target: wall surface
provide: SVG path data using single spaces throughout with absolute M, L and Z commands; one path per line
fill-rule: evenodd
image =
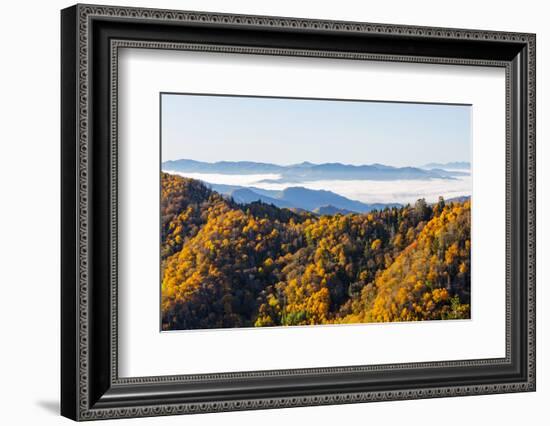
M 0 125 L 0 184 L 2 200 L 0 211 L 0 318 L 2 342 L 0 353 L 0 420 L 4 425 L 33 424 L 69 424 L 68 420 L 58 416 L 59 392 L 59 179 L 59 10 L 72 4 L 66 1 L 52 0 L 47 2 L 29 1 L 3 3 L 1 33 L 0 100 L 2 121 Z M 467 28 L 533 32 L 537 33 L 538 181 L 538 325 L 538 385 L 536 393 L 304 408 L 164 418 L 109 421 L 101 424 L 274 425 L 305 424 L 330 425 L 354 422 L 363 424 L 452 425 L 474 425 L 481 420 L 495 425 L 548 424 L 550 393 L 549 345 L 550 337 L 550 314 L 545 305 L 550 293 L 546 287 L 550 274 L 548 266 L 550 231 L 545 218 L 549 217 L 549 194 L 545 189 L 550 183 L 550 170 L 544 166 L 550 161 L 550 153 L 546 143 L 550 126 L 545 118 L 550 115 L 548 80 L 550 73 L 550 34 L 544 2 L 535 0 L 513 1 L 504 0 L 447 2 L 394 0 L 386 2 L 269 0 L 260 2 L 248 0 L 209 0 L 113 1 L 104 0 L 103 4 L 120 4 L 136 6 L 256 14 Z

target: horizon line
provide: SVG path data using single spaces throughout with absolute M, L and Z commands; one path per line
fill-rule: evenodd
M 379 166 L 390 167 L 398 169 L 403 168 L 420 168 L 432 164 L 443 166 L 455 163 L 463 163 L 467 164 L 471 167 L 471 162 L 469 161 L 458 160 L 443 162 L 432 161 L 419 165 L 413 165 L 397 166 L 378 162 L 369 164 L 365 163 L 359 164 L 354 164 L 338 162 L 330 162 L 316 163 L 309 161 L 296 162 L 285 164 L 258 161 L 244 160 L 235 160 L 237 161 L 230 160 L 208 161 L 196 160 L 189 158 L 179 158 L 177 159 L 161 160 L 161 165 L 168 162 L 185 161 L 191 161 L 199 163 L 208 164 L 231 163 L 246 163 L 270 165 L 285 167 L 301 165 L 307 164 L 315 166 L 324 165 L 340 165 L 353 167 L 374 166 Z

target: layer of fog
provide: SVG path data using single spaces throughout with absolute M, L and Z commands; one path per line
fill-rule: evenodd
M 462 196 L 471 195 L 472 182 L 471 177 L 467 176 L 452 180 L 444 179 L 416 180 L 375 181 L 363 180 L 334 180 L 301 182 L 299 186 L 317 190 L 328 190 L 351 199 L 367 203 L 413 203 L 420 198 L 425 198 L 427 202 L 436 202 L 441 195 L 446 199 Z M 289 184 L 272 184 L 260 183 L 255 186 L 267 189 L 283 189 Z
M 195 179 L 214 184 L 221 184 L 243 186 L 251 186 L 262 187 L 257 183 L 264 180 L 276 180 L 281 178 L 281 175 L 277 174 L 254 174 L 242 175 L 220 174 L 198 173 L 192 173 L 164 170 L 167 173 L 173 174 L 194 179 Z
M 383 181 L 361 180 L 330 180 L 308 181 L 298 183 L 268 183 L 263 180 L 275 180 L 281 176 L 275 174 L 241 175 L 209 174 L 172 172 L 166 172 L 204 181 L 208 183 L 258 187 L 263 189 L 282 190 L 288 187 L 303 187 L 315 190 L 327 190 L 351 199 L 367 203 L 413 203 L 420 198 L 425 198 L 427 202 L 436 202 L 440 195 L 446 199 L 462 196 L 470 196 L 472 189 L 472 177 L 468 176 L 452 179 L 406 180 Z

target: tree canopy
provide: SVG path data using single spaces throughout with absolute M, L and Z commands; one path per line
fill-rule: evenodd
M 361 214 L 316 215 L 308 212 L 282 209 L 259 202 L 241 205 L 216 193 L 198 181 L 162 173 L 161 179 L 161 217 L 162 323 L 164 329 L 181 329 L 322 324 L 470 318 L 470 201 L 448 204 L 442 199 L 432 206 L 421 199 L 414 205 Z

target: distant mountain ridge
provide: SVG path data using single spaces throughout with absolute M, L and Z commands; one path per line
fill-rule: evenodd
M 169 172 L 237 175 L 264 174 L 278 174 L 280 178 L 265 180 L 271 183 L 297 183 L 306 181 L 330 179 L 335 180 L 376 180 L 380 181 L 403 180 L 451 179 L 464 174 L 442 169 L 430 170 L 414 167 L 396 167 L 379 164 L 361 165 L 356 165 L 337 163 L 329 163 L 317 164 L 306 162 L 284 166 L 275 164 L 244 161 L 224 161 L 211 163 L 185 159 L 167 161 L 162 163 L 162 170 Z
M 471 196 L 470 196 L 464 195 L 466 196 L 460 196 L 449 198 L 445 200 L 448 203 L 463 203 L 467 201 L 471 201 Z
M 170 170 L 195 173 L 238 174 L 242 175 L 251 174 L 263 174 L 280 173 L 285 167 L 274 164 L 244 161 L 233 162 L 229 161 L 223 161 L 212 163 L 198 161 L 187 159 L 180 159 L 178 160 L 170 160 L 162 163 L 162 169 L 166 171 Z
M 233 198 L 234 201 L 240 204 L 246 204 L 258 201 L 268 204 L 272 204 L 279 208 L 300 209 L 322 214 L 326 214 L 333 209 L 343 212 L 367 213 L 373 210 L 382 210 L 387 207 L 400 207 L 403 205 L 396 203 L 377 203 L 369 204 L 347 198 L 330 191 L 324 190 L 316 190 L 300 187 L 290 187 L 280 191 L 274 190 L 268 190 L 252 187 L 246 187 L 234 185 L 212 184 L 204 182 L 209 188 L 223 195 Z
M 332 215 L 339 214 L 346 215 L 352 213 L 351 211 L 343 209 L 340 209 L 331 205 L 327 205 L 327 206 L 320 207 L 315 209 L 314 212 L 315 213 L 319 215 Z
M 447 163 L 429 163 L 422 166 L 420 167 L 423 169 L 427 169 L 431 170 L 435 169 L 446 170 L 450 169 L 461 170 L 470 170 L 472 165 L 468 162 L 449 162 Z

